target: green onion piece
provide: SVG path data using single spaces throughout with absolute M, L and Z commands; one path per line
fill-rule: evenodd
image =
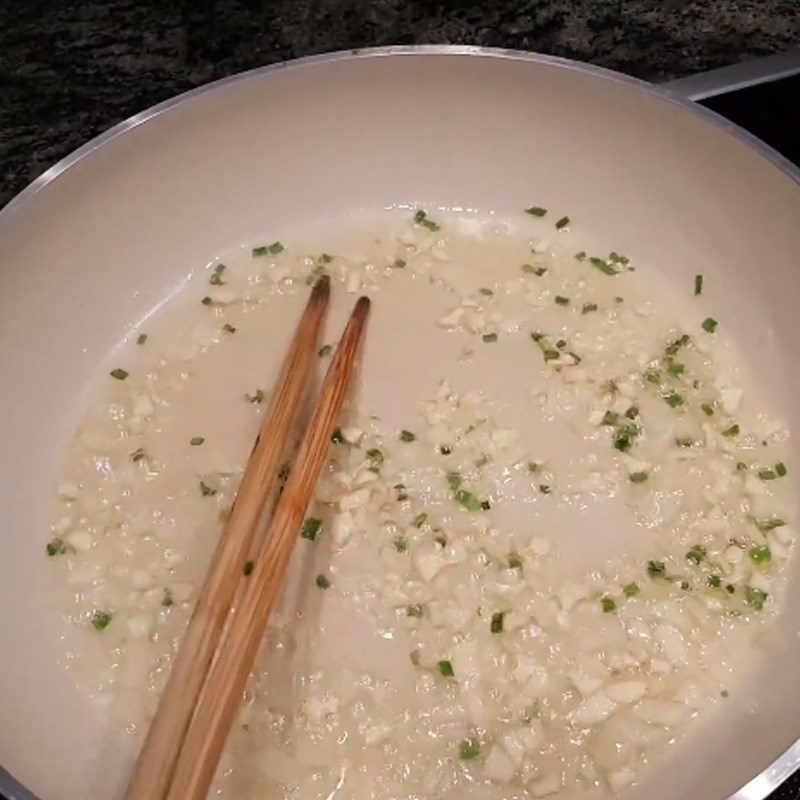
M 629 478 L 632 483 L 637 484 L 643 483 L 647 481 L 649 476 L 647 472 L 642 471 L 630 473 Z
M 201 437 L 197 436 L 199 437 L 193 437 L 190 441 L 190 445 L 193 446 L 199 446 L 203 444 L 205 440 L 205 437 Z
M 740 432 L 740 428 L 738 424 L 733 424 L 728 428 L 722 431 L 722 435 L 728 437 L 733 437 L 738 436 Z
M 283 244 L 279 241 L 277 241 L 268 246 L 268 252 L 273 255 L 276 255 L 280 253 L 285 249 Z
M 751 549 L 749 554 L 752 561 L 757 564 L 766 564 L 771 562 L 772 558 L 771 549 L 766 545 L 761 545 Z
M 702 294 L 703 288 L 703 274 L 696 274 L 694 280 L 694 293 L 696 296 Z
M 433 232 L 439 230 L 441 226 L 432 220 L 428 218 L 427 212 L 419 208 L 414 215 L 414 222 Z
M 56 537 L 46 544 L 46 554 L 51 557 L 75 552 L 75 548 L 60 537 Z
M 528 274 L 533 274 L 538 277 L 542 277 L 547 272 L 547 268 L 543 266 L 539 265 L 534 265 L 526 263 L 521 266 L 522 271 Z
M 601 597 L 601 606 L 604 613 L 612 613 L 617 610 L 617 606 L 616 601 L 612 598 L 608 596 Z
M 782 519 L 778 517 L 773 517 L 763 520 L 754 520 L 757 527 L 763 532 L 769 531 L 779 527 L 785 526 L 787 523 Z
M 440 660 L 438 663 L 439 673 L 444 677 L 454 677 L 454 672 L 452 664 L 449 660 Z
M 416 436 L 414 433 L 404 429 L 400 433 L 399 438 L 402 442 L 409 443 L 416 441 Z
M 685 369 L 683 364 L 673 362 L 675 363 L 668 364 L 667 371 L 675 377 L 679 377 L 684 374 Z
M 787 473 L 787 468 L 783 462 L 778 462 L 775 466 L 775 471 L 778 477 L 785 477 Z
M 522 568 L 523 564 L 522 560 L 519 554 L 515 552 L 511 552 L 507 557 L 508 569 L 518 569 Z
M 492 616 L 490 625 L 490 629 L 491 633 L 495 634 L 503 632 L 503 624 L 504 620 L 505 612 L 495 612 Z
M 411 662 L 414 666 L 420 666 L 420 654 L 419 650 L 414 650 L 409 654 Z
M 746 603 L 757 611 L 761 611 L 763 608 L 768 596 L 767 593 L 759 589 L 748 586 L 745 589 L 745 599 Z
M 698 566 L 707 556 L 707 552 L 706 548 L 699 544 L 692 547 L 686 554 L 686 560 Z
M 245 394 L 245 398 L 252 404 L 257 404 L 262 403 L 265 398 L 265 394 L 263 390 L 259 388 L 252 394 Z
M 706 332 L 710 333 L 714 333 L 719 323 L 714 319 L 709 317 L 702 322 L 702 327 Z
M 677 392 L 672 392 L 662 397 L 668 405 L 673 408 L 677 407 L 681 405 L 686 401 L 683 395 Z
M 675 356 L 681 348 L 689 344 L 690 340 L 690 336 L 688 334 L 684 334 L 678 338 L 665 348 L 665 354 L 669 356 Z
M 137 345 L 141 345 L 145 344 L 148 338 L 148 334 L 144 333 L 142 333 L 137 337 L 136 342 Z
M 393 262 L 391 266 L 394 268 L 401 269 L 405 268 L 407 265 L 407 261 L 401 258 L 396 258 Z
M 626 597 L 631 598 L 636 596 L 641 592 L 640 588 L 637 583 L 633 582 L 626 585 L 623 589 L 623 593 Z
M 574 257 L 577 261 L 582 262 L 586 260 L 587 256 L 586 252 L 585 251 L 581 251 L 577 253 L 576 253 Z
M 91 623 L 98 632 L 101 632 L 107 628 L 113 618 L 113 614 L 109 612 L 96 610 L 91 619 Z
M 171 588 L 165 587 L 162 591 L 162 598 L 161 605 L 168 608 L 174 605 L 174 599 L 173 594 Z
M 416 528 L 420 528 L 424 524 L 425 524 L 428 518 L 427 514 L 423 512 L 419 514 L 413 519 L 412 523 Z
M 463 760 L 472 760 L 476 758 L 480 755 L 480 743 L 477 738 L 473 737 L 462 741 L 459 747 L 459 757 Z
M 372 448 L 365 453 L 370 460 L 373 466 L 380 467 L 384 462 L 385 457 L 382 451 L 376 448 Z
M 454 494 L 454 501 L 468 510 L 474 512 L 482 510 L 483 506 L 481 502 L 473 493 L 463 489 L 457 489 Z
M 254 569 L 254 561 L 249 560 L 244 563 L 243 569 L 243 575 L 247 576 L 251 575 Z
M 492 289 L 484 287 L 479 288 L 479 293 L 482 295 L 489 297 L 493 296 L 494 293 Z
M 543 484 L 539 484 L 538 488 L 541 494 L 547 495 L 551 493 L 552 491 L 551 487 L 549 485 Z
M 777 479 L 778 475 L 774 470 L 769 469 L 759 470 L 757 474 L 759 478 L 764 481 L 773 480 Z
M 563 306 L 567 306 L 570 302 L 570 299 L 567 297 L 559 295 L 556 295 L 554 298 L 555 303 Z
M 229 323 L 225 323 L 223 326 L 223 331 L 228 332 L 226 333 L 232 334 L 236 332 L 237 328 Z
M 138 448 L 130 454 L 131 460 L 135 463 L 145 458 L 145 452 L 142 448 Z
M 129 372 L 121 368 L 115 368 L 109 373 L 111 377 L 121 381 L 126 379 L 129 375 Z
M 708 585 L 713 588 L 721 588 L 721 580 L 720 576 L 716 575 L 711 575 L 708 579 Z
M 224 285 L 224 280 L 223 282 L 222 276 L 226 268 L 225 264 L 220 264 L 215 267 L 211 276 L 209 280 L 209 284 L 217 286 Z
M 652 578 L 662 578 L 666 576 L 666 567 L 664 563 L 659 561 L 648 561 L 647 570 L 648 575 Z
M 544 217 L 547 213 L 547 209 L 542 207 L 533 206 L 524 210 L 525 212 L 533 216 L 538 217 Z
M 585 303 L 582 307 L 582 314 L 585 314 L 597 311 L 599 306 L 595 303 Z
M 340 427 L 336 427 L 332 433 L 331 438 L 332 443 L 336 444 L 340 444 L 345 443 L 345 440 Z
M 711 416 L 715 414 L 714 408 L 711 404 L 707 403 L 701 403 L 701 409 L 707 416 Z
M 482 340 L 486 343 L 495 343 L 498 339 L 498 333 L 490 333 L 482 335 Z
M 423 616 L 424 610 L 423 606 L 420 604 L 412 604 L 406 607 L 406 616 L 414 618 L 420 618 Z
M 301 529 L 301 537 L 314 542 L 322 526 L 322 520 L 317 518 L 309 517 L 305 521 Z
M 324 590 L 329 588 L 331 584 L 329 579 L 323 574 L 318 574 L 315 581 L 317 587 Z
M 618 274 L 618 270 L 611 264 L 604 259 L 596 257 L 590 257 L 588 261 L 605 275 L 614 276 Z
M 458 490 L 462 483 L 464 479 L 456 472 L 450 472 L 447 476 L 447 480 L 450 488 L 454 491 Z
M 439 450 L 440 454 L 444 455 L 448 455 L 452 453 L 452 447 L 448 445 L 440 445 Z
M 317 355 L 321 358 L 329 356 L 333 349 L 332 345 L 325 345 L 320 348 Z
M 217 494 L 217 489 L 211 487 L 201 480 L 200 483 L 200 491 L 203 496 L 212 496 Z
M 570 223 L 570 219 L 567 215 L 558 220 L 555 224 L 556 230 L 562 230 L 568 227 Z
M 398 536 L 393 539 L 393 544 L 395 548 L 398 553 L 406 553 L 409 548 L 409 543 L 406 537 Z
M 206 296 L 201 299 L 201 303 L 204 305 L 208 306 L 213 305 L 213 301 L 210 296 Z

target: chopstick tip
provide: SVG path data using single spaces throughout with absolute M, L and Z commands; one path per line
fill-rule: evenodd
M 366 318 L 370 310 L 371 302 L 369 298 L 365 296 L 360 297 L 355 306 L 352 314 L 353 318 L 362 319 Z
M 315 282 L 312 291 L 312 298 L 321 301 L 327 301 L 330 296 L 330 279 L 328 275 L 323 275 Z

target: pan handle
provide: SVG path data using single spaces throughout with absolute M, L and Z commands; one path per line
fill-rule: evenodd
M 685 99 L 697 101 L 764 83 L 795 75 L 800 73 L 800 48 L 793 48 L 787 52 L 751 60 L 666 82 L 661 85 Z

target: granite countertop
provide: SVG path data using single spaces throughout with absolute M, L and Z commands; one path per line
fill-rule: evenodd
M 650 80 L 666 79 L 784 50 L 800 41 L 800 4 L 793 0 L 495 0 L 491 2 L 448 0 L 255 0 L 90 0 L 79 2 L 42 0 L 0 0 L 0 207 L 42 171 L 92 137 L 134 113 L 187 89 L 249 68 L 312 53 L 378 45 L 447 42 L 534 50 L 599 64 Z
M 649 80 L 665 80 L 788 49 L 800 43 L 800 4 L 795 0 L 495 0 L 491 2 L 442 0 L 177 0 L 169 4 L 161 0 L 0 0 L 0 208 L 41 172 L 97 134 L 129 116 L 178 93 L 239 71 L 299 56 L 335 50 L 395 44 L 456 43 L 532 50 L 594 63 Z M 800 799 L 800 779 L 797 775 L 773 798 L 791 800 Z

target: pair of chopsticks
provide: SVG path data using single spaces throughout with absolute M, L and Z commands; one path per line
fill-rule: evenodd
M 324 278 L 316 282 L 285 360 L 265 419 L 250 456 L 235 501 L 199 595 L 169 679 L 129 783 L 124 800 L 203 800 L 206 796 L 250 674 L 301 525 L 325 460 L 333 430 L 355 371 L 357 354 L 365 331 L 370 303 L 366 297 L 359 298 L 339 343 L 284 488 L 272 510 L 270 500 L 277 493 L 279 465 L 318 360 L 319 339 L 330 298 L 329 280 Z M 252 572 L 244 568 L 252 560 Z

